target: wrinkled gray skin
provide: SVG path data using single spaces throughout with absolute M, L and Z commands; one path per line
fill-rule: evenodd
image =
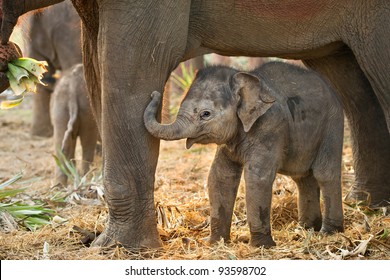
M 23 22 L 22 28 L 28 32 L 27 49 L 24 55 L 39 60 L 45 60 L 49 63 L 48 72 L 44 76 L 43 82 L 49 86 L 37 85 L 37 91 L 40 94 L 34 95 L 31 134 L 38 136 L 49 137 L 53 135 L 53 127 L 50 117 L 50 99 L 56 80 L 53 76 L 56 70 L 65 70 L 82 61 L 80 36 L 81 28 L 80 18 L 69 0 L 54 6 L 39 13 L 30 15 L 27 21 Z
M 93 117 L 87 95 L 87 89 L 83 72 L 83 68 L 82 64 L 78 64 L 73 67 L 65 71 L 55 87 L 52 98 L 51 115 L 53 121 L 54 131 L 54 146 L 57 157 L 61 159 L 59 152 L 60 150 L 68 160 L 74 159 L 77 138 L 79 137 L 82 148 L 82 171 L 85 175 L 89 171 L 90 165 L 93 160 L 98 137 L 98 132 L 96 123 Z M 62 173 L 59 167 L 56 167 L 56 182 L 65 185 L 67 181 L 66 175 Z
M 187 149 L 195 143 L 215 143 L 219 145 L 208 179 L 208 185 L 211 208 L 211 243 L 221 239 L 230 240 L 230 227 L 234 204 L 242 172 L 244 171 L 246 187 L 247 217 L 251 235 L 251 245 L 269 247 L 275 245 L 271 235 L 270 217 L 272 192 L 272 186 L 276 173 L 280 173 L 291 176 L 297 184 L 299 191 L 299 221 L 303 226 L 329 233 L 336 231 L 343 231 L 343 217 L 341 191 L 341 161 L 343 138 L 343 110 L 334 93 L 326 83 L 315 73 L 292 65 L 279 62 L 270 62 L 249 73 L 239 72 L 231 68 L 223 67 L 214 67 L 200 70 L 181 105 L 175 122 L 168 125 L 162 125 L 157 122 L 156 115 L 162 95 L 155 91 L 152 100 L 145 111 L 144 118 L 146 127 L 153 136 L 166 140 L 174 140 L 187 138 Z M 324 214 L 322 220 L 320 208 L 320 189 L 324 203 Z
M 103 145 L 105 195 L 109 210 L 108 221 L 104 231 L 93 244 L 103 247 L 118 242 L 129 248 L 158 247 L 162 245 L 156 226 L 154 202 L 154 178 L 159 152 L 159 141 L 148 133 L 143 123 L 143 113 L 150 100 L 150 94 L 154 91 L 162 92 L 169 75 L 180 62 L 196 56 L 212 52 L 231 56 L 278 57 L 303 60 L 306 65 L 324 75 L 330 82 L 342 101 L 350 125 L 353 142 L 354 166 L 356 181 L 350 197 L 365 199 L 369 193 L 371 205 L 387 205 L 390 197 L 390 136 L 389 132 L 390 122 L 390 47 L 390 1 L 378 0 L 260 0 L 256 1 L 214 0 L 155 0 L 133 1 L 101 0 L 71 0 L 83 21 L 83 59 L 87 84 L 94 115 L 97 121 Z M 1 43 L 6 44 L 18 17 L 28 11 L 61 2 L 61 0 L 1 0 L 3 9 Z

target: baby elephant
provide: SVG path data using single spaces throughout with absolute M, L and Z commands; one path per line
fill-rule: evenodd
M 53 121 L 54 131 L 54 146 L 58 158 L 61 158 L 58 151 L 62 151 L 67 160 L 73 159 L 75 155 L 76 141 L 79 136 L 82 149 L 82 170 L 84 174 L 88 172 L 90 164 L 93 160 L 98 137 L 98 133 L 96 123 L 92 115 L 89 102 L 87 98 L 87 90 L 83 72 L 83 64 L 77 64 L 65 71 L 54 89 L 51 107 L 51 116 Z M 58 166 L 56 169 L 56 182 L 65 185 L 67 181 L 66 176 Z
M 152 94 L 152 99 L 144 114 L 144 121 L 149 132 L 156 137 L 168 140 L 187 138 L 186 145 L 188 149 L 195 143 L 215 143 L 219 145 L 208 177 L 208 187 L 211 206 L 211 243 L 222 238 L 229 241 L 232 215 L 240 179 L 243 170 L 246 186 L 246 196 L 247 218 L 250 230 L 252 245 L 270 247 L 276 244 L 271 235 L 270 214 L 273 182 L 277 173 L 291 176 L 298 185 L 299 193 L 299 222 L 305 227 L 328 233 L 343 231 L 343 217 L 341 187 L 341 160 L 343 137 L 343 111 L 335 95 L 326 83 L 315 73 L 299 67 L 279 62 L 270 62 L 249 73 L 242 72 L 226 67 L 211 67 L 200 70 L 181 105 L 176 121 L 168 125 L 162 125 L 157 122 L 155 116 L 161 97 L 157 91 Z M 322 218 L 320 207 L 320 189 L 323 197 L 324 211 Z

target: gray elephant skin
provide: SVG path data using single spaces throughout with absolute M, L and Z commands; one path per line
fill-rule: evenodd
M 218 147 L 208 179 L 208 185 L 211 208 L 211 242 L 217 241 L 222 237 L 226 240 L 230 240 L 230 227 L 234 204 L 242 172 L 244 171 L 246 190 L 247 218 L 250 230 L 252 245 L 269 247 L 275 245 L 271 235 L 270 215 L 271 211 L 272 185 L 277 172 L 291 176 L 299 187 L 299 221 L 303 226 L 329 233 L 343 230 L 343 218 L 341 188 L 341 161 L 343 138 L 343 110 L 334 93 L 326 83 L 315 73 L 296 66 L 280 62 L 270 62 L 248 73 L 240 72 L 231 68 L 218 66 L 204 69 L 199 71 L 181 105 L 175 122 L 168 125 L 160 125 L 155 118 L 161 101 L 161 94 L 154 92 L 152 101 L 145 111 L 144 119 L 147 129 L 153 136 L 166 140 L 174 140 L 187 138 L 187 149 L 195 143 L 217 143 Z M 324 217 L 321 219 L 320 200 L 320 189 L 324 203 Z
M 390 122 L 390 51 L 390 1 L 376 0 L 288 0 L 284 1 L 268 0 L 251 1 L 215 0 L 164 0 L 126 1 L 104 0 L 71 0 L 82 21 L 82 42 L 86 81 L 93 110 L 102 139 L 105 196 L 109 210 L 108 218 L 104 232 L 93 243 L 97 246 L 104 246 L 118 242 L 129 248 L 158 247 L 162 245 L 156 226 L 154 202 L 154 178 L 159 152 L 159 140 L 148 133 L 143 123 L 143 113 L 150 100 L 150 94 L 154 91 L 162 92 L 171 72 L 180 62 L 203 54 L 214 53 L 229 56 L 277 57 L 303 60 L 306 65 L 320 73 L 329 81 L 341 100 L 350 126 L 353 145 L 354 167 L 356 179 L 349 197 L 360 200 L 367 200 L 370 205 L 387 205 L 390 197 L 390 136 L 389 132 Z M 7 43 L 19 16 L 29 11 L 61 2 L 61 0 L 1 0 L 3 10 L 1 37 L 2 45 Z
M 83 72 L 83 64 L 77 64 L 65 71 L 57 83 L 53 93 L 51 108 L 51 116 L 53 121 L 54 131 L 54 146 L 57 157 L 64 164 L 60 152 L 64 155 L 67 160 L 72 160 L 75 156 L 75 151 L 77 138 L 79 138 L 82 149 L 82 171 L 84 175 L 89 171 L 90 165 L 93 162 L 95 150 L 98 138 L 98 132 L 96 123 L 93 117 L 87 95 L 87 89 Z M 64 185 L 67 183 L 67 177 L 58 166 L 55 173 L 55 182 Z
M 65 70 L 82 61 L 80 35 L 81 37 L 81 23 L 78 15 L 70 1 L 65 1 L 62 3 L 54 6 L 37 14 L 33 14 L 29 16 L 28 20 L 22 22 L 22 29 L 25 30 L 29 38 L 26 45 L 26 51 L 23 55 L 39 60 L 47 61 L 49 65 L 48 70 L 43 79 L 47 86 L 37 84 L 37 91 L 39 94 L 33 96 L 33 116 L 32 121 L 31 134 L 36 136 L 49 137 L 53 135 L 53 125 L 50 118 L 50 99 L 56 81 L 55 74 L 56 70 Z

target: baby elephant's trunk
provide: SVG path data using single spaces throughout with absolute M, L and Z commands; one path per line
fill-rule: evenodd
M 171 124 L 165 125 L 159 123 L 156 119 L 156 115 L 161 102 L 161 93 L 154 91 L 152 94 L 152 100 L 147 107 L 144 113 L 144 122 L 147 129 L 154 137 L 159 138 L 165 140 L 176 140 L 185 138 L 190 137 L 190 127 L 188 120 L 182 117 L 178 116 L 175 122 Z

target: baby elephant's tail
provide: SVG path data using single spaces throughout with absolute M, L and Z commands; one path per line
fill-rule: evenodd
M 76 140 L 77 136 L 76 122 L 78 117 L 79 111 L 79 107 L 77 102 L 69 102 L 69 119 L 66 130 L 64 136 L 61 149 L 64 153 L 65 151 L 71 148 L 73 142 Z

